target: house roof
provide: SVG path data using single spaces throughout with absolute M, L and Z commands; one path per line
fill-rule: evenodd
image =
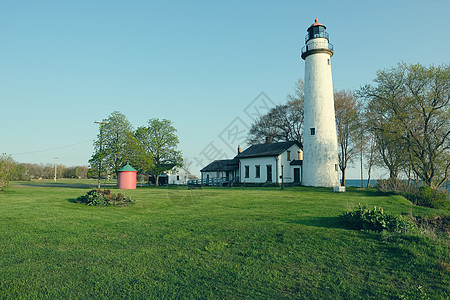
M 296 141 L 290 141 L 286 142 L 281 142 L 264 144 L 260 144 L 251 146 L 241 153 L 234 157 L 239 159 L 243 158 L 258 157 L 277 156 L 281 154 L 288 149 L 293 145 L 296 144 L 300 147 L 300 144 Z
M 211 163 L 199 171 L 203 172 L 207 172 L 228 171 L 233 171 L 238 169 L 239 162 L 237 158 L 233 159 L 221 160 L 216 160 Z

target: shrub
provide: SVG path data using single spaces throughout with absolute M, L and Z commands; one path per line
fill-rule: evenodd
M 101 191 L 94 189 L 90 191 L 85 195 L 81 196 L 76 199 L 76 202 L 83 203 L 92 206 L 105 206 L 109 205 L 122 206 L 126 206 L 135 203 L 130 197 L 127 197 L 121 193 L 116 194 L 112 194 L 110 190 L 105 190 Z
M 381 192 L 387 192 L 400 193 L 398 194 L 405 193 L 410 193 L 414 192 L 415 188 L 409 185 L 404 181 L 401 180 L 397 178 L 391 178 L 387 179 L 381 179 L 377 181 L 376 189 Z
M 416 205 L 439 209 L 450 209 L 450 201 L 448 197 L 448 194 L 444 191 L 435 190 L 428 186 L 424 185 L 418 188 L 409 185 L 405 182 L 401 180 L 395 178 L 391 178 L 386 180 L 379 180 L 377 183 L 377 190 L 383 192 L 390 192 L 401 195 Z
M 427 207 L 439 209 L 450 209 L 450 201 L 446 192 L 435 190 L 425 184 L 411 193 L 405 193 L 404 196 L 414 204 Z
M 430 216 L 424 215 L 426 216 L 416 216 L 411 220 L 424 232 L 433 233 L 433 234 L 445 237 L 450 242 L 449 237 L 450 239 L 450 216 L 442 215 L 434 216 Z M 450 248 L 450 243 L 449 246 Z
M 76 202 L 83 203 L 87 205 L 95 206 L 99 206 L 106 205 L 105 197 L 103 195 L 100 191 L 96 190 L 91 190 L 85 195 L 81 196 L 76 199 Z
M 384 230 L 397 233 L 410 231 L 414 229 L 415 225 L 405 216 L 388 214 L 384 212 L 383 208 L 375 206 L 372 210 L 368 208 L 364 205 L 358 204 L 358 206 L 351 211 L 341 214 L 340 217 L 345 223 L 349 227 L 353 229 L 366 230 L 370 230 L 378 232 L 384 231 Z

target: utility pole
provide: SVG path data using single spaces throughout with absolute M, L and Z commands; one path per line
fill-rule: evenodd
M 55 157 L 54 160 L 55 160 L 54 169 L 54 180 L 56 183 L 57 177 L 57 163 L 58 157 Z
M 103 156 L 102 158 L 102 148 L 103 130 L 103 125 L 108 124 L 108 122 L 96 121 L 93 123 L 101 125 L 100 126 L 100 137 L 99 154 L 99 158 L 98 177 L 98 191 L 100 191 L 101 169 Z

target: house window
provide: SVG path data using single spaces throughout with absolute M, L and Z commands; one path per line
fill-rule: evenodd
M 177 175 L 177 181 L 181 180 L 179 179 L 179 175 Z
M 287 161 L 290 161 L 291 159 L 291 151 L 288 150 L 287 153 Z
M 310 131 L 311 135 L 315 135 L 315 128 L 310 128 Z
M 260 165 L 256 165 L 255 168 L 255 173 L 256 175 L 255 176 L 256 178 L 260 178 Z
M 249 178 L 249 166 L 245 166 L 245 176 L 243 177 L 248 178 Z

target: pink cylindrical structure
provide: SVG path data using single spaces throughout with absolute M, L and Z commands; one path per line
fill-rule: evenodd
M 127 163 L 125 166 L 118 171 L 118 188 L 121 189 L 136 189 L 136 185 L 137 171 Z

